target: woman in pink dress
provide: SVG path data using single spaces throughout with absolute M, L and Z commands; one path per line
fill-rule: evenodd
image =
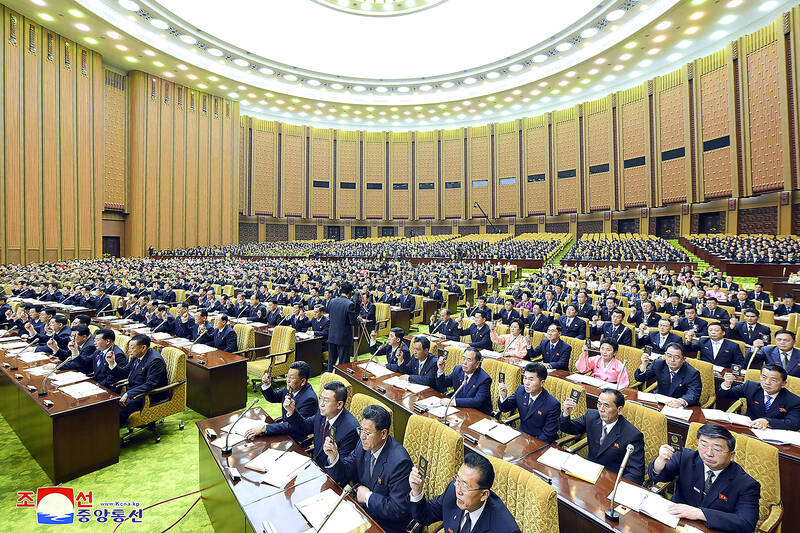
M 521 297 L 521 301 L 517 303 L 515 307 L 519 309 L 527 309 L 530 311 L 532 310 L 533 302 L 529 299 L 529 295 L 527 292 L 523 292 Z
M 527 351 L 530 347 L 529 337 L 522 334 L 523 329 L 521 323 L 517 318 L 511 321 L 509 328 L 510 333 L 501 335 L 497 334 L 494 324 L 490 325 L 490 333 L 491 339 L 494 343 L 505 345 L 504 355 L 520 358 L 525 358 Z
M 576 369 L 581 373 L 591 372 L 591 376 L 610 383 L 617 383 L 620 390 L 629 386 L 629 377 L 626 369 L 624 363 L 618 360 L 616 356 L 619 346 L 616 340 L 608 338 L 603 338 L 599 347 L 600 355 L 589 357 L 588 347 L 584 345 L 580 356 L 576 364 Z

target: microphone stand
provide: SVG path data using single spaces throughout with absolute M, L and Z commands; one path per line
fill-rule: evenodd
M 156 328 L 151 331 L 151 335 L 154 333 L 162 326 L 167 322 L 167 318 L 164 318 L 162 321 Z
M 79 354 L 74 354 L 69 357 L 60 363 L 55 367 L 43 378 L 41 388 L 38 393 L 39 396 L 43 396 L 47 395 L 47 391 L 45 389 L 47 381 L 51 375 L 62 367 L 68 362 L 73 360 L 77 358 Z
M 18 356 L 26 351 L 31 347 L 38 341 L 35 337 L 34 340 L 30 342 L 27 346 L 20 351 L 14 354 L 13 365 L 8 369 L 12 370 L 16 370 L 18 369 L 17 360 Z
M 232 448 L 229 444 L 229 439 L 231 434 L 234 427 L 243 417 L 250 409 L 252 409 L 259 400 L 258 398 L 254 398 L 250 405 L 241 413 L 231 426 L 228 431 L 225 441 L 225 446 L 221 450 L 221 454 L 224 456 L 228 456 L 232 454 Z
M 613 522 L 619 522 L 619 518 L 620 516 L 618 512 L 614 510 L 615 504 L 615 497 L 618 486 L 622 478 L 623 473 L 627 463 L 634 449 L 633 444 L 627 444 L 626 453 L 621 464 L 610 498 L 610 507 L 605 512 L 606 519 Z
M 323 521 L 317 529 L 316 527 L 316 532 L 320 533 L 328 521 L 345 498 L 352 493 L 353 489 L 352 484 L 348 484 L 342 491 L 342 493 L 333 508 L 328 512 Z
M 245 304 L 245 307 L 238 313 L 236 317 L 237 319 L 241 317 L 242 313 L 251 307 L 250 304 Z
M 192 351 L 193 347 L 197 342 L 200 338 L 206 334 L 206 331 L 204 331 L 198 335 L 196 339 L 195 338 L 189 348 L 188 355 L 187 353 L 187 358 L 193 358 Z
M 493 229 L 495 234 L 496 234 L 500 233 L 496 226 L 493 225 L 493 224 L 486 213 L 477 201 L 473 203 L 473 207 L 478 208 L 481 212 L 488 223 Z
M 454 401 L 457 395 L 463 388 L 466 384 L 468 380 L 463 380 L 462 384 L 456 390 L 451 398 L 446 407 L 442 423 L 448 426 L 450 425 L 447 419 L 447 414 L 450 407 Z
M 363 381 L 367 381 L 371 378 L 367 375 L 368 371 L 368 366 L 374 359 L 377 354 L 377 349 L 372 355 L 367 362 L 364 367 L 364 376 L 363 374 L 362 379 Z

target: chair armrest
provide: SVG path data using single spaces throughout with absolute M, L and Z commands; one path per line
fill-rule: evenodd
M 650 392 L 656 389 L 659 383 L 655 382 L 654 383 L 646 387 L 645 386 L 644 392 Z
M 669 482 L 659 482 L 653 483 L 650 489 L 651 492 L 664 496 L 674 485 L 674 480 Z
M 295 352 L 295 348 L 287 351 L 266 354 L 262 356 L 251 356 L 250 361 L 252 361 L 264 359 L 268 359 L 289 354 Z
M 520 419 L 520 416 L 521 415 L 517 414 L 513 416 L 505 419 L 500 419 L 500 422 L 507 425 L 511 425 L 514 422 Z
M 777 529 L 781 523 L 783 514 L 783 509 L 782 504 L 773 504 L 770 508 L 769 514 L 758 528 L 758 532 L 771 533 Z
M 575 453 L 588 445 L 588 439 L 589 438 L 585 437 L 578 442 L 567 448 L 566 449 L 567 452 L 571 453 Z
M 389 321 L 390 323 L 391 318 L 386 318 L 388 319 L 378 320 L 375 321 L 376 325 L 376 326 L 388 323 Z
M 573 443 L 579 440 L 581 436 L 569 435 L 555 440 L 554 443 L 555 444 L 559 446 L 564 446 L 568 443 Z
M 701 407 L 704 408 L 709 408 L 713 406 L 715 404 L 716 400 L 716 395 L 711 395 L 708 399 Z
M 111 383 L 111 387 L 116 388 L 127 387 L 128 383 L 128 379 L 126 378 L 121 380 L 120 380 L 112 384 Z
M 731 405 L 727 410 L 726 412 L 732 413 L 737 411 L 743 407 L 744 403 L 743 399 L 739 399 Z
M 247 352 L 257 351 L 260 350 L 268 349 L 271 347 L 268 345 L 264 345 L 266 346 L 261 346 L 257 347 L 247 348 L 233 352 L 233 354 L 239 354 Z
M 136 396 L 134 399 L 138 399 L 144 396 L 150 396 L 154 394 L 157 394 L 168 391 L 186 383 L 187 382 L 185 379 L 178 382 L 172 383 L 165 386 L 161 387 L 148 391 L 142 393 Z
M 538 362 L 542 361 L 542 357 L 541 355 L 534 358 L 530 359 L 530 362 Z

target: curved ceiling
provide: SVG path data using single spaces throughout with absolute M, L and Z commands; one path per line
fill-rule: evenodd
M 592 100 L 675 70 L 695 58 L 702 57 L 763 26 L 798 2 L 787 0 L 571 0 L 556 2 L 540 0 L 349 0 L 349 9 L 358 4 L 391 5 L 395 16 L 367 17 L 330 8 L 340 0 L 228 1 L 223 4 L 203 0 L 1 0 L 10 7 L 65 36 L 100 52 L 108 65 L 123 71 L 139 69 L 212 94 L 240 101 L 242 114 L 289 123 L 362 130 L 421 130 L 478 125 L 537 115 Z M 298 13 L 314 13 L 301 20 Z
M 226 0 L 226 8 L 236 13 L 247 13 L 232 25 L 227 17 L 219 17 L 218 0 L 159 0 L 162 7 L 198 30 L 257 56 L 300 69 L 330 76 L 368 80 L 414 80 L 452 74 L 500 61 L 551 39 L 596 9 L 598 0 L 571 0 L 564 2 L 521 0 L 453 0 L 423 11 L 395 17 L 365 17 L 334 10 L 310 0 L 294 0 L 287 2 L 254 2 L 250 0 Z M 487 30 L 491 28 L 502 28 L 502 33 Z

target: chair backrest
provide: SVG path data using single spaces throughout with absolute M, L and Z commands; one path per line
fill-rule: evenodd
M 376 303 L 376 310 L 377 336 L 383 336 L 388 335 L 389 331 L 392 327 L 391 322 L 391 305 L 384 303 Z
M 453 372 L 454 368 L 461 363 L 461 360 L 463 355 L 464 349 L 459 347 L 451 346 L 447 346 L 445 349 L 447 353 L 447 357 L 445 365 L 445 374 L 448 375 Z
M 787 324 L 787 329 L 796 333 L 800 327 L 800 313 L 790 313 Z M 761 318 L 762 323 L 764 323 L 763 317 L 763 313 L 762 311 Z M 774 320 L 774 312 L 773 314 L 773 322 Z
M 91 324 L 87 327 L 90 331 L 91 335 L 95 335 L 98 330 L 100 329 L 99 326 L 98 326 Z
M 422 312 L 424 304 L 424 297 L 421 295 L 414 295 L 415 303 L 414 315 L 412 315 L 411 320 L 411 324 L 422 323 L 424 318 Z
M 630 383 L 629 387 L 636 387 L 640 384 L 634 379 L 635 370 L 641 365 L 642 351 L 641 349 L 620 344 L 617 357 L 620 361 L 624 361 Z
M 700 372 L 702 387 L 699 403 L 702 406 L 706 406 L 711 399 L 715 397 L 715 383 L 713 365 L 714 364 L 694 358 L 686 358 L 686 362 L 692 366 Z
M 559 532 L 557 494 L 555 488 L 540 479 L 534 474 L 518 466 L 491 456 L 486 456 L 494 467 L 495 475 L 495 481 L 492 489 L 505 504 L 514 518 L 521 531 L 528 533 L 555 533 Z
M 223 294 L 228 295 L 226 296 L 233 297 L 235 294 L 235 289 L 233 285 L 225 285 L 222 290 Z
M 234 330 L 237 336 L 237 350 L 253 349 L 255 345 L 255 332 L 253 327 L 247 324 L 234 324 Z
M 542 332 L 538 331 L 534 331 L 532 336 L 531 345 L 533 347 L 537 347 L 544 340 L 545 336 L 546 335 Z
M 167 379 L 169 385 L 186 379 L 186 359 L 183 351 L 174 347 L 164 347 L 160 353 L 166 363 Z M 170 402 L 176 402 L 185 408 L 186 402 L 186 383 L 172 389 L 171 398 Z
M 329 372 L 325 372 L 320 376 L 320 381 L 319 390 L 317 391 L 318 397 L 321 392 L 325 384 L 336 381 L 344 384 L 347 390 L 347 399 L 345 403 L 345 408 L 349 410 L 352 402 L 352 385 L 345 380 L 339 377 L 334 373 Z
M 510 394 L 516 390 L 518 386 L 522 383 L 522 368 L 512 364 L 492 359 L 484 358 L 481 364 L 483 370 L 487 372 L 492 379 L 491 388 L 491 396 L 493 409 L 497 410 L 499 393 L 498 388 L 499 382 L 499 375 L 501 372 L 505 374 L 505 382 Z
M 774 311 L 770 310 L 761 310 L 759 317 L 759 322 L 766 324 L 774 324 Z M 795 327 L 797 327 L 797 323 L 796 325 Z
M 582 386 L 560 378 L 549 376 L 544 383 L 544 388 L 562 404 L 566 398 L 570 397 L 572 390 L 579 390 L 581 394 L 576 406 L 570 415 L 576 418 L 582 416 L 587 411 L 586 395 L 585 390 Z M 559 438 L 567 435 L 559 431 Z
M 623 409 L 624 417 L 644 434 L 644 440 L 645 464 L 649 464 L 653 460 L 658 457 L 660 446 L 667 442 L 667 420 L 665 415 L 660 412 L 633 401 L 627 401 Z
M 474 322 L 474 320 L 470 318 L 464 318 L 462 321 L 461 329 L 468 330 Z M 461 342 L 465 342 L 470 343 L 471 339 L 470 335 L 462 335 L 460 338 Z
M 272 362 L 273 367 L 272 372 L 273 376 L 287 374 L 290 366 L 295 360 L 296 353 L 295 349 L 296 345 L 296 333 L 295 329 L 289 326 L 276 326 L 273 331 L 270 347 L 270 353 L 278 353 L 291 352 L 287 354 L 275 357 Z
M 176 297 L 176 301 L 179 303 L 186 300 L 186 291 L 183 289 L 172 289 L 175 293 Z
M 365 407 L 369 405 L 377 405 L 383 407 L 392 415 L 392 411 L 388 405 L 383 402 L 365 394 L 357 393 L 352 397 L 351 408 L 351 412 L 361 424 L 363 418 L 362 413 Z M 390 423 L 389 431 L 392 436 L 394 435 L 393 428 L 393 423 Z
M 130 336 L 119 333 L 115 333 L 115 343 L 127 356 L 129 341 L 130 343 L 131 338 Z
M 464 446 L 462 434 L 432 418 L 412 414 L 408 421 L 405 432 L 403 445 L 408 452 L 413 462 L 417 463 L 420 455 L 425 456 L 429 462 L 427 474 L 423 487 L 425 493 L 432 496 L 442 494 L 464 461 Z
M 751 476 L 761 484 L 761 495 L 759 505 L 759 518 L 758 525 L 760 525 L 769 514 L 772 506 L 780 504 L 781 500 L 780 487 L 780 476 L 778 450 L 775 446 L 746 435 L 734 432 L 736 446 L 734 460 Z M 692 422 L 688 430 L 685 446 L 691 449 L 697 450 L 697 430 L 701 427 L 700 423 Z
M 116 295 L 110 295 L 109 298 L 111 302 L 111 310 L 115 310 L 119 307 L 119 303 L 122 299 L 122 296 Z
M 562 335 L 561 338 L 562 340 L 571 346 L 571 351 L 568 368 L 569 372 L 576 372 L 576 363 L 580 356 L 583 347 L 586 341 L 579 339 Z

